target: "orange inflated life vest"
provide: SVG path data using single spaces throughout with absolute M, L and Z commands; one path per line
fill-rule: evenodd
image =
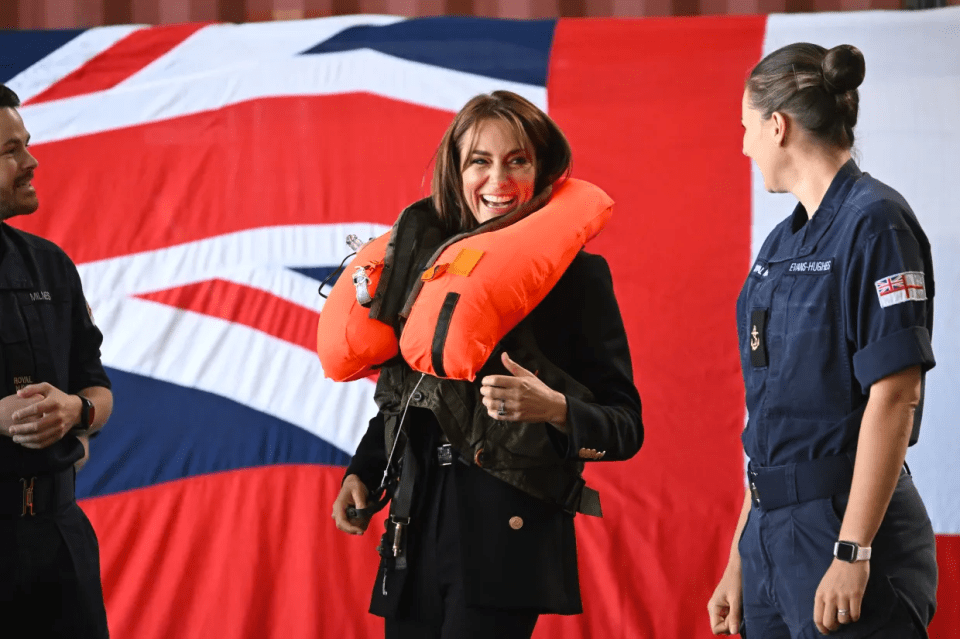
M 318 350 L 325 376 L 336 381 L 351 381 L 371 374 L 376 367 L 402 352 L 404 360 L 415 370 L 438 377 L 473 381 L 498 342 L 546 296 L 583 246 L 604 228 L 612 212 L 613 200 L 599 188 L 587 182 L 571 178 L 556 186 L 546 205 L 505 227 L 471 235 L 446 247 L 421 276 L 422 285 L 412 293 L 405 306 L 407 317 L 398 346 L 392 326 L 369 317 L 370 310 L 359 301 L 354 275 L 366 286 L 370 296 L 377 290 L 390 232 L 365 245 L 335 284 L 323 308 L 318 326 Z
M 338 381 L 352 381 L 372 374 L 374 366 L 384 363 L 398 353 L 398 344 L 395 332 L 391 326 L 369 317 L 369 308 L 358 301 L 358 284 L 361 292 L 371 297 L 376 289 L 383 269 L 383 262 L 390 235 L 389 231 L 363 246 L 333 287 L 322 309 L 317 329 L 317 350 L 326 377 Z
M 499 341 L 543 300 L 581 249 L 604 228 L 612 213 L 613 200 L 601 189 L 587 182 L 571 178 L 556 187 L 548 203 L 538 210 L 502 229 L 469 237 L 448 246 L 422 277 L 423 285 L 412 306 L 400 339 L 400 350 L 404 359 L 414 370 L 438 377 L 473 381 Z

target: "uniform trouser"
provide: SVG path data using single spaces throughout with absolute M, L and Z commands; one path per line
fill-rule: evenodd
M 813 618 L 816 589 L 833 559 L 833 544 L 837 541 L 848 495 L 844 494 L 767 511 L 752 507 L 739 544 L 743 575 L 744 637 L 751 639 L 821 639 Z M 873 542 L 870 575 L 863 602 L 859 621 L 843 625 L 830 636 L 860 639 L 924 639 L 935 605 L 937 574 L 934 533 L 928 516 L 909 474 L 902 474 L 880 528 Z
M 385 639 L 530 639 L 539 615 L 534 612 L 471 607 L 466 604 L 463 584 L 465 578 L 462 567 L 456 494 L 453 478 L 453 466 L 436 467 L 427 484 L 427 500 L 422 511 L 422 523 L 410 532 L 417 535 L 401 600 L 401 614 L 385 621 Z
M 35 639 L 99 639 L 109 637 L 100 576 L 98 541 L 91 524 L 76 502 L 70 502 L 56 510 L 31 517 L 7 516 L 0 517 L 0 618 L 3 628 L 22 628 L 18 635 Z

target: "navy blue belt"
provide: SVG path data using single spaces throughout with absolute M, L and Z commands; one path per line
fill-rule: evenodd
M 762 510 L 771 510 L 812 500 L 824 498 L 849 491 L 853 475 L 853 464 L 852 457 L 846 454 L 780 466 L 762 467 L 750 464 L 748 470 L 749 486 L 753 503 Z

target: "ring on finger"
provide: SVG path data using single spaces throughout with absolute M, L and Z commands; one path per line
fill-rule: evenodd
M 500 401 L 500 405 L 497 411 L 497 416 L 502 416 L 506 415 L 505 400 L 501 399 Z
M 837 615 L 840 616 L 846 616 L 849 614 L 849 610 L 845 609 L 838 609 L 837 611 Z

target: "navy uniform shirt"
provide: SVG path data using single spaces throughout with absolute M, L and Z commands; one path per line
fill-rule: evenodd
M 48 382 L 69 395 L 91 386 L 111 387 L 100 360 L 101 331 L 93 324 L 83 293 L 77 269 L 64 252 L 51 242 L 0 223 L 0 388 L 0 397 L 4 397 L 31 383 Z M 0 477 L 26 477 L 59 471 L 69 467 L 83 455 L 82 445 L 74 435 L 69 433 L 56 443 L 41 450 L 24 448 L 5 436 L 0 436 Z
M 769 234 L 743 287 L 737 303 L 738 331 L 749 421 L 742 436 L 745 452 L 755 465 L 776 466 L 854 451 L 871 384 L 908 367 L 919 365 L 924 373 L 935 365 L 931 344 L 934 286 L 930 245 L 912 210 L 900 194 L 860 170 L 851 159 L 840 169 L 811 220 L 801 204 Z M 918 437 L 922 398 L 910 444 Z

